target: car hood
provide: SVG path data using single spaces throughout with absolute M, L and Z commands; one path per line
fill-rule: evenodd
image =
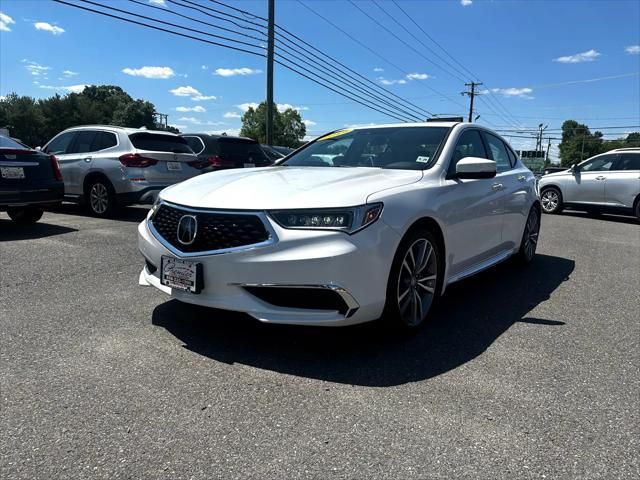
M 163 190 L 160 196 L 162 200 L 186 206 L 205 208 L 258 210 L 296 208 L 341 207 L 365 204 L 368 196 L 379 191 L 401 186 L 420 181 L 423 171 L 381 169 L 377 168 L 303 167 L 280 166 L 260 168 L 223 170 L 198 176 Z

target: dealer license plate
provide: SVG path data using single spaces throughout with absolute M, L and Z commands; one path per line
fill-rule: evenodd
M 253 163 L 244 163 L 244 168 L 255 168 L 255 164 Z
M 200 293 L 203 287 L 202 263 L 200 263 L 168 256 L 162 256 L 161 261 L 161 269 L 160 276 L 161 284 L 179 290 L 194 293 Z
M 0 177 L 7 179 L 24 179 L 25 177 L 24 168 L 20 167 L 0 167 Z
M 170 171 L 181 171 L 182 169 L 182 164 L 179 162 L 167 162 L 167 169 Z

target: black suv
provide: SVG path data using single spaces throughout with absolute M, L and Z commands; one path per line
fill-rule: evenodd
M 249 138 L 221 135 L 199 134 L 183 134 L 182 136 L 198 157 L 197 162 L 192 162 L 191 166 L 205 171 L 209 171 L 233 168 L 263 167 L 271 165 L 272 161 L 265 155 L 258 142 Z

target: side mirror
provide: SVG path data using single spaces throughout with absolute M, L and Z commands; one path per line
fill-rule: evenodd
M 577 162 L 576 164 L 571 165 L 570 170 L 573 175 L 574 175 L 579 171 Z
M 38 146 L 34 149 L 37 151 L 42 151 L 42 147 Z
M 477 157 L 465 157 L 456 164 L 456 174 L 459 179 L 475 179 L 494 178 L 497 172 L 495 161 Z

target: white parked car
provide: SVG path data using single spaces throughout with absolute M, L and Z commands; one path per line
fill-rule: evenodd
M 539 180 L 543 212 L 552 214 L 559 213 L 566 207 L 573 207 L 588 210 L 604 210 L 615 212 L 633 214 L 640 220 L 640 148 L 623 148 L 610 151 L 593 157 L 564 171 L 546 175 Z
M 419 123 L 348 129 L 333 132 L 315 140 L 275 167 L 221 171 L 203 175 L 163 190 L 146 220 L 139 225 L 139 248 L 146 261 L 138 283 L 153 286 L 183 302 L 245 312 L 264 322 L 311 325 L 348 325 L 381 318 L 405 327 L 416 327 L 426 319 L 435 299 L 451 284 L 515 255 L 529 263 L 534 257 L 539 233 L 540 205 L 534 176 L 517 158 L 510 146 L 500 136 L 480 126 L 463 123 Z

